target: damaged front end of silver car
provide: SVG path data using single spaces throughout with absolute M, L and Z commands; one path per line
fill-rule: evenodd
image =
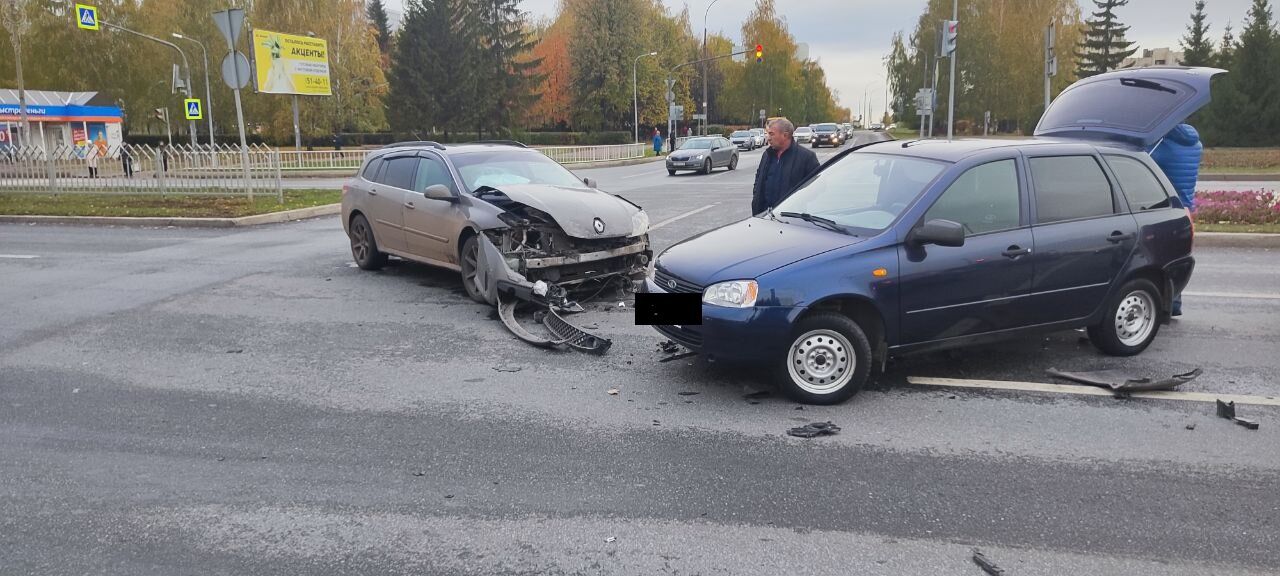
M 634 218 L 632 234 L 624 237 L 590 239 L 568 234 L 549 214 L 513 202 L 499 218 L 507 226 L 485 230 L 480 234 L 477 261 L 476 287 L 489 303 L 498 307 L 500 319 L 509 330 L 523 341 L 543 348 L 568 348 L 602 355 L 613 344 L 610 340 L 590 333 L 565 320 L 563 315 L 583 311 L 574 297 L 594 290 L 597 294 L 612 285 L 628 293 L 636 291 L 653 256 L 647 233 L 648 217 Z M 516 320 L 515 311 L 522 302 L 544 309 L 534 315 L 548 332 L 545 336 L 532 333 Z

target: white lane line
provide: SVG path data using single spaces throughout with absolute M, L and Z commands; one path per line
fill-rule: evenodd
M 1218 292 L 1206 292 L 1184 291 L 1183 296 L 1201 297 L 1224 298 L 1254 299 L 1273 300 L 1280 300 L 1280 294 L 1256 293 L 1240 293 Z
M 651 226 L 650 231 L 655 230 L 673 222 L 692 216 L 717 206 L 719 204 L 711 204 L 668 219 Z
M 627 179 L 644 176 L 649 176 L 658 175 L 662 172 L 643 172 L 641 173 L 632 175 L 624 176 L 617 177 L 617 179 Z
M 35 259 L 40 257 L 37 255 L 28 255 L 6 254 L 0 254 L 0 259 Z
M 976 380 L 921 377 L 907 377 L 909 384 L 929 386 L 1041 392 L 1082 395 L 1103 396 L 1112 396 L 1111 392 L 1101 388 L 1081 385 L 1072 385 L 1011 381 Z M 1131 396 L 1141 398 L 1206 402 L 1211 403 L 1219 399 L 1229 402 L 1233 401 L 1240 404 L 1271 406 L 1280 406 L 1280 398 L 1259 396 L 1172 391 L 1148 391 L 1146 392 L 1133 392 Z

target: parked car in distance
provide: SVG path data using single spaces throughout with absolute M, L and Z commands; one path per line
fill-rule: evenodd
M 755 145 L 757 148 L 764 147 L 767 143 L 767 133 L 765 129 L 761 128 L 754 128 L 750 130 L 755 137 Z
M 730 170 L 736 169 L 738 161 L 738 148 L 727 139 L 722 137 L 710 136 L 706 137 L 694 137 L 687 140 L 676 150 L 666 157 L 666 167 L 669 175 L 673 175 L 682 170 L 690 170 L 708 174 L 716 167 L 726 167 Z
M 812 142 L 812 147 L 817 148 L 823 145 L 837 147 L 843 145 L 844 140 L 841 136 L 840 131 L 837 125 L 833 123 L 825 123 L 815 125 L 814 129 L 814 136 Z
M 756 148 L 755 140 L 755 135 L 745 129 L 733 132 L 730 136 L 730 142 L 742 150 L 752 150 Z
M 796 143 L 803 144 L 812 143 L 814 136 L 814 130 L 808 126 L 796 127 L 793 137 Z
M 1172 298 L 1186 286 L 1194 269 L 1192 221 L 1168 179 L 1146 151 L 1210 99 L 1210 79 L 1224 71 L 1210 68 L 1143 68 L 1111 72 L 1080 80 L 1064 90 L 1046 111 L 1030 140 L 887 141 L 844 151 L 773 210 L 677 243 L 658 256 L 645 281 L 645 291 L 703 294 L 701 324 L 655 326 L 662 335 L 708 357 L 721 361 L 762 363 L 785 392 L 804 403 L 831 404 L 848 399 L 889 356 L 978 344 L 1083 327 L 1096 348 L 1108 355 L 1131 356 L 1146 350 L 1169 317 Z

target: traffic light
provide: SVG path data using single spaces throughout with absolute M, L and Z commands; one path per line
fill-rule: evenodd
M 166 109 L 162 108 L 155 108 L 154 111 L 154 117 L 158 120 L 162 121 L 166 120 Z
M 761 44 L 757 44 L 755 48 L 755 57 L 757 63 L 763 63 L 763 47 Z
M 950 20 L 944 22 L 942 54 L 945 56 L 950 56 L 954 54 L 957 46 L 958 28 L 958 21 Z

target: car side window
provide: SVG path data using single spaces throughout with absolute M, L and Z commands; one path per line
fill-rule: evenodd
M 426 156 L 419 159 L 413 190 L 420 193 L 425 191 L 427 187 L 438 184 L 446 186 L 452 192 L 456 194 L 457 190 L 452 176 L 441 159 L 431 156 Z
M 384 161 L 380 156 L 379 158 L 375 158 L 368 163 L 362 173 L 362 177 L 366 180 L 372 182 L 376 182 L 379 170 Z
M 967 236 L 1018 228 L 1020 224 L 1020 200 L 1019 185 L 1015 161 L 1010 159 L 991 162 L 971 168 L 954 181 L 926 213 L 925 220 L 942 219 L 964 224 Z
M 1120 155 L 1106 155 L 1106 159 L 1118 181 L 1132 212 L 1170 207 L 1169 195 L 1156 176 L 1147 165 L 1136 159 Z
M 1032 157 L 1029 161 L 1033 183 L 1036 206 L 1036 222 L 1040 224 L 1110 215 L 1117 213 L 1111 184 L 1094 156 Z
M 387 165 L 382 174 L 381 181 L 385 185 L 407 190 L 411 190 L 413 185 L 415 169 L 418 163 L 418 158 L 414 156 L 407 156 L 394 158 L 387 160 Z

